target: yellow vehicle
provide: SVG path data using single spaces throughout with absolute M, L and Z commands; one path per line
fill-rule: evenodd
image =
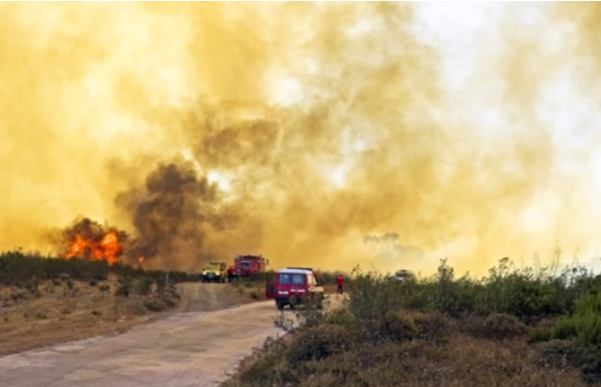
M 227 272 L 227 266 L 225 262 L 210 262 L 203 268 L 202 277 L 202 282 L 226 282 Z

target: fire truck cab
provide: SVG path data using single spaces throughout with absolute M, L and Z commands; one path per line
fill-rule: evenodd
M 268 284 L 267 298 L 274 298 L 277 310 L 282 310 L 287 304 L 292 310 L 298 305 L 306 304 L 308 302 L 316 302 L 320 308 L 324 298 L 324 290 L 323 286 L 319 286 L 312 269 L 304 268 L 285 268 L 279 270 L 275 273 L 274 284 Z

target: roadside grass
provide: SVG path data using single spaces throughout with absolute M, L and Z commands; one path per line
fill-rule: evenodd
M 133 297 L 136 301 L 130 304 L 139 304 L 154 312 L 166 310 L 176 306 L 180 298 L 174 284 L 195 279 L 195 275 L 174 271 L 149 271 L 120 263 L 110 266 L 106 261 L 91 261 L 79 259 L 66 260 L 50 256 L 43 256 L 37 252 L 26 253 L 20 250 L 0 253 L 0 300 L 3 311 L 11 306 L 52 293 L 60 289 L 64 296 L 73 296 L 85 285 L 97 289 L 98 298 L 107 298 L 109 291 L 116 301 Z M 109 277 L 116 278 L 116 283 L 109 284 Z
M 46 345 L 109 333 L 121 332 L 158 315 L 155 313 L 171 310 L 181 304 L 181 297 L 175 285 L 180 282 L 196 280 L 196 275 L 173 271 L 150 271 L 121 264 L 110 266 L 104 261 L 89 261 L 78 259 L 66 260 L 33 252 L 27 253 L 19 250 L 0 253 L 0 356 Z
M 311 308 L 281 315 L 275 323 L 289 333 L 281 339 L 269 340 L 241 363 L 236 375 L 222 386 L 229 387 L 282 385 L 287 386 L 437 386 L 450 385 L 473 386 L 491 385 L 502 386 L 572 386 L 601 385 L 601 278 L 580 267 L 571 266 L 558 273 L 551 269 L 514 268 L 512 262 L 505 258 L 489 271 L 489 276 L 478 279 L 466 275 L 458 277 L 446 260 L 442 260 L 435 276 L 400 282 L 391 277 L 356 269 L 347 287 L 350 297 L 344 307 L 333 310 L 318 310 Z

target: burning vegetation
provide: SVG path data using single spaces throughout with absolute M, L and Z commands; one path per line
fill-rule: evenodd
M 88 260 L 107 261 L 110 266 L 118 262 L 124 251 L 124 245 L 127 241 L 128 237 L 126 233 L 113 228 L 104 227 L 99 223 L 86 218 L 77 221 L 73 226 L 66 229 L 63 233 L 63 245 L 66 246 L 66 251 L 61 255 L 66 259 L 72 259 L 76 258 Z
M 132 265 L 142 266 L 149 260 L 154 260 L 158 267 L 176 265 L 182 267 L 188 262 L 199 262 L 198 267 L 211 258 L 210 248 L 204 243 L 207 233 L 233 223 L 235 218 L 217 210 L 215 206 L 218 202 L 216 186 L 209 183 L 207 179 L 199 176 L 189 165 L 161 164 L 148 175 L 145 186 L 120 193 L 115 199 L 116 203 L 132 221 L 135 235 L 130 235 L 113 227 L 104 226 L 85 217 L 63 231 L 59 249 L 66 250 L 62 256 L 66 259 L 79 258 L 90 260 L 105 260 L 111 265 L 119 261 Z

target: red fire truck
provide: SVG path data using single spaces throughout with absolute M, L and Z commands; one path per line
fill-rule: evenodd
M 267 265 L 269 264 L 269 260 L 264 258 L 260 255 L 252 255 L 249 254 L 245 255 L 239 255 L 235 257 L 233 265 L 228 269 L 228 277 L 230 281 L 235 278 L 240 277 L 252 277 L 260 274 L 265 273 Z

